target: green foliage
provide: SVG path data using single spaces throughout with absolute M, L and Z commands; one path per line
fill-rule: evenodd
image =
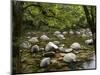
M 26 21 L 31 20 L 33 23 L 32 22 L 33 26 L 40 28 L 39 27 L 39 26 L 43 26 L 48 25 L 50 27 L 57 27 L 59 29 L 72 28 L 74 24 L 75 25 L 79 23 L 77 22 L 79 22 L 81 17 L 84 16 L 84 12 L 82 6 L 78 5 L 74 5 L 60 4 L 43 3 L 42 3 L 28 3 L 28 2 L 23 4 L 25 5 L 23 6 L 24 8 L 30 5 L 33 5 L 27 8 L 26 9 L 24 12 L 24 17 L 22 18 Z M 83 18 L 82 20 L 84 21 Z M 42 25 L 41 23 L 42 21 Z

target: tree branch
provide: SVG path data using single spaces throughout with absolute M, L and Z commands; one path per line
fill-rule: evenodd
M 32 6 L 41 7 L 39 4 L 29 4 L 31 5 L 27 5 L 27 6 L 22 9 L 25 10 L 30 7 Z

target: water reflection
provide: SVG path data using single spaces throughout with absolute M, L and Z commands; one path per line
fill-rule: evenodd
M 90 58 L 91 60 L 87 62 L 83 63 L 82 67 L 84 68 L 82 69 L 95 69 L 96 67 L 96 63 L 95 65 L 96 61 L 95 56 L 94 54 L 93 57 Z

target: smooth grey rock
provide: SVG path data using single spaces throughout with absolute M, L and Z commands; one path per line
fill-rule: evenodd
M 85 40 L 85 43 L 89 45 L 92 45 L 93 43 L 93 39 L 87 39 L 89 40 Z
M 39 51 L 39 46 L 38 45 L 34 45 L 33 47 L 32 45 L 31 52 L 35 53 Z
M 79 35 L 82 33 L 80 31 L 76 31 L 76 34 Z
M 68 33 L 69 32 L 65 31 L 61 34 L 65 35 L 68 34 Z
M 39 38 L 43 41 L 46 41 L 50 39 L 47 35 L 43 35 Z
M 54 35 L 58 35 L 62 33 L 60 31 L 56 31 L 55 30 Z
M 77 50 L 81 49 L 81 47 L 79 43 L 78 42 L 74 42 L 70 47 L 73 49 Z
M 35 43 L 39 42 L 38 37 L 33 37 L 29 39 L 29 42 L 34 43 Z
M 71 30 L 70 29 L 69 34 L 73 35 L 71 34 L 73 34 L 75 33 Z
M 49 56 L 48 58 L 43 58 L 40 63 L 40 67 L 48 67 L 48 65 L 50 65 L 51 60 L 50 60 Z
M 53 43 L 54 42 L 50 42 L 46 45 L 45 49 L 46 51 L 50 51 L 58 49 L 58 46 Z
M 60 34 L 56 35 L 57 37 L 57 38 L 61 39 L 65 39 L 64 35 Z
M 76 60 L 76 55 L 73 53 L 69 53 L 65 54 L 65 56 L 63 57 L 63 61 L 68 62 L 75 62 Z

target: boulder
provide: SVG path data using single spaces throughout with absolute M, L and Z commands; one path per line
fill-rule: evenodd
M 85 43 L 89 45 L 92 45 L 93 43 L 93 39 L 87 39 L 89 40 L 85 40 Z
M 60 34 L 56 35 L 57 37 L 57 38 L 61 39 L 65 39 L 64 35 Z
M 76 55 L 73 53 L 69 53 L 65 54 L 65 56 L 63 57 L 63 61 L 68 62 L 75 62 L 76 60 Z
M 58 49 L 58 46 L 53 43 L 54 42 L 50 42 L 46 45 L 45 50 L 48 51 L 54 51 Z
M 69 32 L 65 31 L 61 33 L 64 35 L 69 34 L 67 33 Z
M 70 29 L 69 34 L 73 35 L 71 34 L 73 34 L 75 33 L 71 30 Z
M 48 67 L 48 65 L 50 65 L 51 60 L 50 60 L 49 56 L 48 58 L 43 58 L 40 63 L 40 67 Z
M 58 35 L 62 33 L 60 31 L 56 31 L 55 30 L 54 35 Z
M 76 34 L 79 35 L 82 33 L 80 31 L 76 31 Z
M 34 43 L 35 43 L 39 42 L 38 37 L 33 37 L 29 39 L 29 42 Z
M 34 45 L 33 47 L 32 45 L 31 52 L 34 53 L 35 53 L 39 51 L 39 46 L 38 45 Z
M 43 41 L 48 41 L 49 39 L 49 37 L 45 35 L 43 35 L 39 38 Z
M 81 49 L 81 47 L 79 43 L 78 42 L 74 42 L 76 43 L 73 43 L 70 47 L 73 49 L 77 50 Z
M 90 31 L 87 33 L 88 37 L 92 37 L 92 32 Z

